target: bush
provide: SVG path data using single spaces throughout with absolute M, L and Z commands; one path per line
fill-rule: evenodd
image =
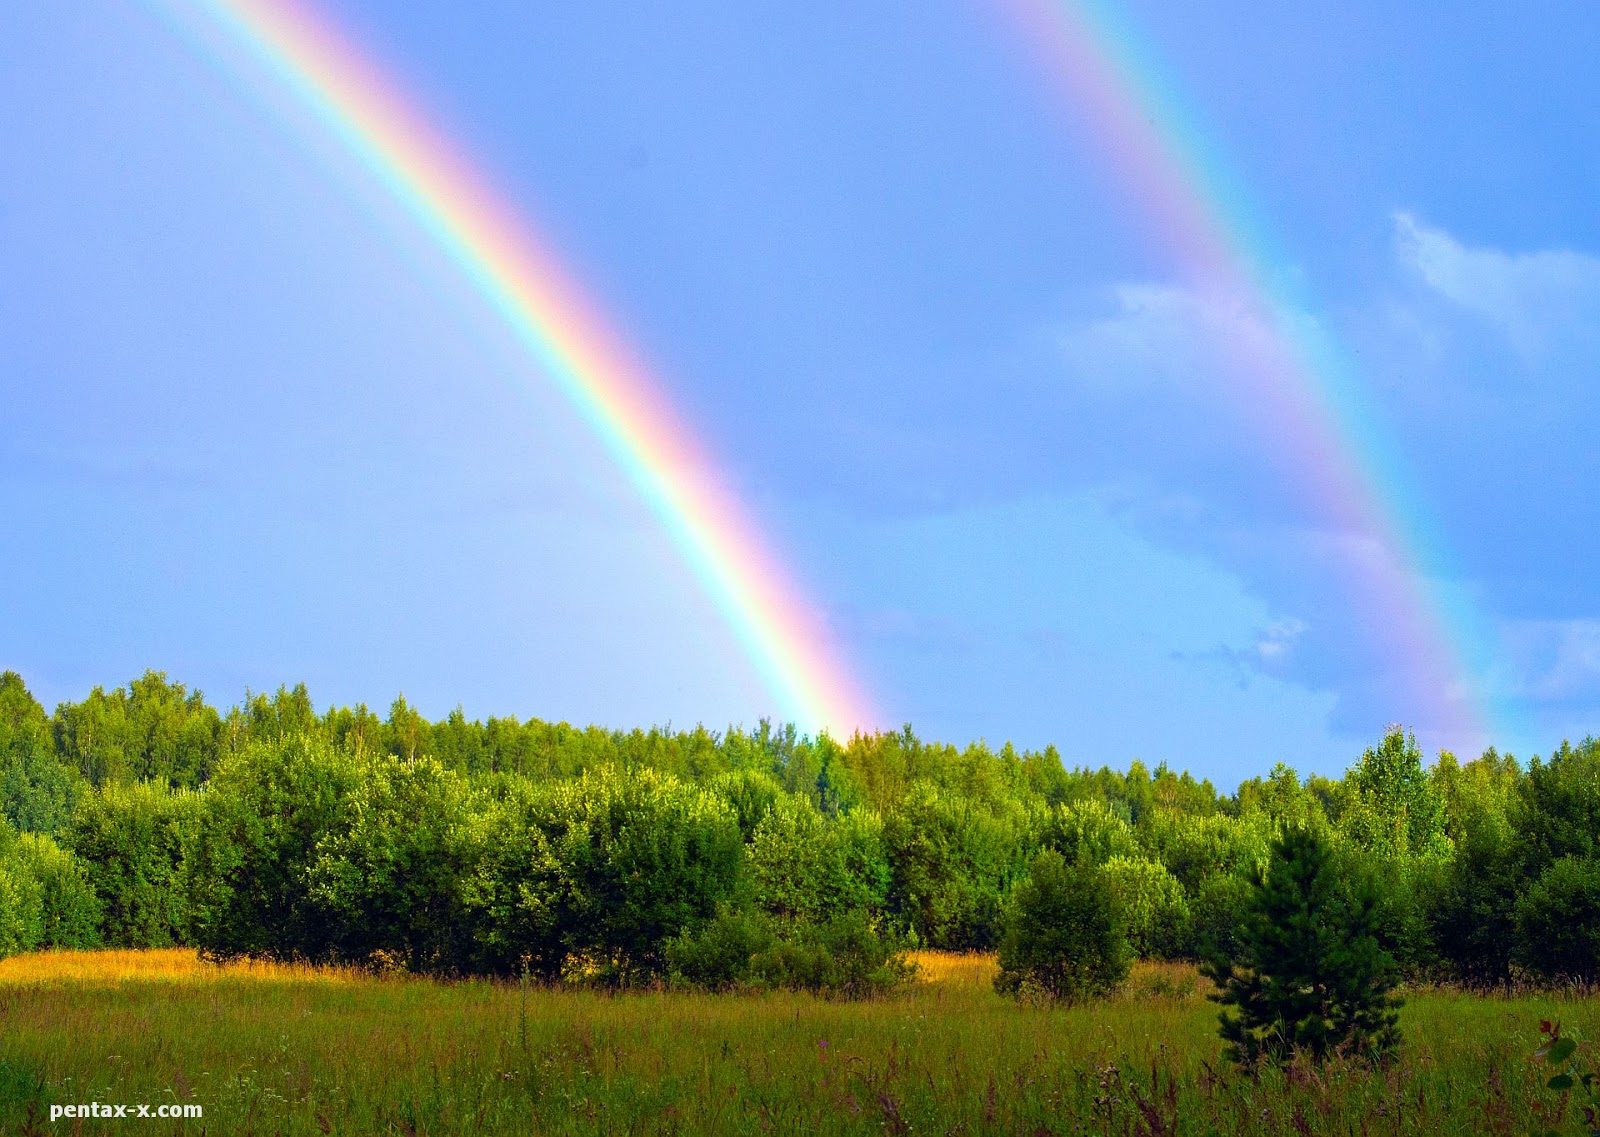
M 19 838 L 7 822 L 0 820 L 0 958 L 32 950 L 40 944 L 43 934 L 43 903 L 39 884 L 21 852 Z
M 669 973 L 676 982 L 706 990 L 719 991 L 739 988 L 753 984 L 752 961 L 756 956 L 770 951 L 776 941 L 771 919 L 760 912 L 742 908 L 723 911 L 692 933 L 684 933 L 668 941 L 664 950 Z
M 465 826 L 466 868 L 459 884 L 463 916 L 471 931 L 472 970 L 507 977 L 529 974 L 547 982 L 559 979 L 568 954 L 567 913 L 572 903 L 562 871 L 547 833 L 556 831 L 557 800 L 554 792 L 513 775 L 502 796 L 475 801 Z
M 751 989 L 791 989 L 861 998 L 886 992 L 909 977 L 913 969 L 904 956 L 905 944 L 862 910 L 851 911 L 822 922 L 786 921 L 748 910 L 726 910 L 694 932 L 672 939 L 666 948 L 672 976 L 676 981 L 708 990 Z
M 1319 1062 L 1337 1050 L 1379 1059 L 1399 1044 L 1395 1003 L 1390 997 L 1397 971 L 1394 960 L 1380 948 L 1374 930 L 1378 898 L 1368 883 L 1341 881 L 1325 840 L 1309 828 L 1288 830 L 1275 844 L 1266 877 L 1254 896 L 1239 931 L 1240 949 L 1236 959 L 1214 959 L 1203 969 L 1220 987 L 1213 999 L 1239 1011 L 1235 1017 L 1224 1010 L 1220 1017 L 1226 1055 L 1245 1067 L 1266 1061 L 1281 1065 L 1299 1053 Z
M 620 984 L 650 978 L 663 972 L 665 942 L 711 918 L 738 891 L 745 873 L 745 851 L 735 814 L 722 798 L 655 771 L 607 768 L 556 788 L 544 817 L 545 835 L 560 872 L 557 898 L 568 955 L 582 958 L 593 976 Z
M 340 822 L 318 841 L 316 858 L 307 870 L 310 900 L 328 929 L 329 954 L 332 959 L 361 963 L 376 959 L 396 959 L 412 972 L 454 973 L 463 969 L 468 952 L 461 899 L 466 791 L 461 779 L 430 758 L 406 759 L 382 753 L 358 761 L 354 787 L 343 804 Z
M 1028 877 L 1016 886 L 1007 905 L 1004 933 L 997 953 L 1000 972 L 994 984 L 1000 993 L 1020 996 L 1037 993 L 1056 1000 L 1075 1001 L 1111 992 L 1125 980 L 1129 964 L 1129 948 L 1116 899 L 1104 871 L 1086 863 L 1069 864 L 1057 851 L 1048 849 L 1036 856 Z
M 124 786 L 108 785 L 80 799 L 65 841 L 83 865 L 102 914 L 101 940 L 106 946 L 137 948 L 176 946 L 189 942 L 191 921 L 189 865 L 201 813 L 202 797 L 187 791 L 171 792 L 149 784 Z
M 1164 866 L 1154 861 L 1119 856 L 1111 858 L 1104 864 L 1104 872 L 1121 913 L 1122 922 L 1130 947 L 1138 957 L 1172 958 L 1183 954 L 1189 939 L 1189 907 L 1181 884 Z
M 320 842 L 342 823 L 346 802 L 357 781 L 357 760 L 313 736 L 290 734 L 275 739 L 251 742 L 223 762 L 204 797 L 192 858 L 195 943 L 212 956 L 252 955 L 279 958 L 325 958 L 331 950 L 332 929 L 311 896 L 308 875 Z
M 1515 904 L 1515 960 L 1539 978 L 1587 982 L 1600 978 L 1600 863 L 1591 858 L 1567 856 L 1553 862 Z
M 101 910 L 83 863 L 42 834 L 23 833 L 17 841 L 16 860 L 32 877 L 38 890 L 40 902 L 39 947 L 86 949 L 98 946 Z
M 1255 888 L 1248 880 L 1233 874 L 1223 874 L 1204 880 L 1191 906 L 1189 949 L 1195 957 L 1204 960 L 1237 960 L 1242 950 L 1241 930 L 1255 893 Z

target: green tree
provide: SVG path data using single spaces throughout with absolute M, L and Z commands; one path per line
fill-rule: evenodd
M 1027 877 L 1014 888 L 1006 908 L 1005 926 L 998 953 L 999 973 L 995 981 L 997 992 L 1020 996 L 1035 993 L 1067 1002 L 1110 993 L 1125 980 L 1129 964 L 1129 948 L 1116 901 L 1104 871 L 1086 862 L 1069 863 L 1054 849 L 1045 849 L 1035 859 Z
M 1413 735 L 1396 726 L 1390 728 L 1377 748 L 1368 748 L 1346 778 L 1348 796 L 1340 811 L 1339 826 L 1363 847 L 1391 859 L 1410 857 L 1447 857 L 1450 850 L 1444 799 L 1422 765 L 1422 753 Z
M 70 818 L 82 780 L 56 757 L 48 717 L 16 672 L 7 671 L 0 675 L 0 813 L 19 830 L 55 834 L 62 830 Z
M 55 745 L 62 758 L 96 786 L 108 782 L 159 781 L 173 788 L 195 788 L 207 779 L 221 751 L 223 735 L 222 720 L 199 691 L 190 692 L 183 684 L 171 683 L 163 672 L 149 671 L 126 686 L 107 692 L 97 686 L 83 702 L 58 706 L 54 720 Z
M 1396 1004 L 1391 995 L 1398 971 L 1392 958 L 1382 950 L 1373 931 L 1377 897 L 1366 883 L 1340 881 L 1326 840 L 1311 828 L 1290 828 L 1274 845 L 1270 866 L 1240 929 L 1240 949 L 1236 959 L 1213 958 L 1204 969 L 1220 990 L 1212 997 L 1225 1006 L 1219 1020 L 1228 1056 L 1245 1067 L 1264 1061 L 1281 1064 L 1300 1054 L 1319 1062 L 1337 1050 L 1380 1059 L 1399 1045 Z
M 777 800 L 754 832 L 748 851 L 756 900 L 769 914 L 822 922 L 850 910 L 880 911 L 886 899 L 889 871 L 882 839 L 882 824 L 874 813 L 860 810 L 830 822 L 803 797 L 789 796 Z
M 1000 812 L 955 791 L 942 789 L 929 780 L 917 780 L 896 807 L 884 817 L 884 837 L 892 871 L 890 907 L 929 946 L 954 950 L 992 949 L 999 936 L 1002 900 L 1014 880 L 1024 875 L 1031 851 L 1027 839 L 1030 821 L 1019 802 Z

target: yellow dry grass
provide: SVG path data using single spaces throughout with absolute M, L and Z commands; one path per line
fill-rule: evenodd
M 211 983 L 221 978 L 295 983 L 316 982 L 348 984 L 368 979 L 362 973 L 334 968 L 245 960 L 217 963 L 202 959 L 192 948 L 151 950 L 47 951 L 15 956 L 0 960 L 0 988 L 59 984 L 90 987 L 117 985 L 132 982 L 177 982 L 193 984 Z
M 916 965 L 915 978 L 918 983 L 935 984 L 943 987 L 980 988 L 991 987 L 998 970 L 993 954 L 982 953 L 961 953 L 929 950 L 910 953 L 911 960 Z

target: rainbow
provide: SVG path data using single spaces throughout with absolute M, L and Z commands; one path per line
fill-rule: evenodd
M 843 664 L 830 651 L 820 619 L 773 557 L 710 460 L 663 398 L 663 389 L 531 230 L 351 43 L 305 6 L 285 0 L 170 0 L 181 22 L 203 14 L 209 26 L 191 28 L 203 44 L 218 30 L 262 73 L 292 93 L 321 126 L 381 184 L 457 267 L 584 419 L 642 496 L 730 627 L 783 716 L 809 731 L 871 729 L 876 717 Z
M 1137 35 L 1096 0 L 994 0 L 1015 23 L 1074 123 L 1089 126 L 1124 189 L 1133 193 L 1192 290 L 1232 333 L 1225 337 L 1239 389 L 1227 392 L 1261 419 L 1263 446 L 1304 481 L 1350 569 L 1351 597 L 1393 672 L 1383 678 L 1397 692 L 1392 707 L 1408 718 L 1425 715 L 1425 734 L 1435 742 L 1465 749 L 1482 745 L 1496 715 L 1482 688 L 1496 658 L 1479 617 L 1464 597 L 1429 581 L 1424 567 L 1449 563 L 1422 507 L 1407 491 L 1401 463 L 1362 395 L 1353 366 L 1279 267 L 1291 263 L 1270 245 L 1248 198 L 1164 83 L 1161 70 L 1141 51 Z

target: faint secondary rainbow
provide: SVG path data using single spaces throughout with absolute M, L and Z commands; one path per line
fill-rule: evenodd
M 784 716 L 808 730 L 829 729 L 843 734 L 875 726 L 875 717 L 844 665 L 830 653 L 820 624 L 717 475 L 714 466 L 664 400 L 662 389 L 525 223 L 510 211 L 446 140 L 437 135 L 354 45 L 304 5 L 281 0 L 169 0 L 172 9 L 202 13 L 263 71 L 286 89 L 393 196 L 457 266 L 584 418 L 645 500 L 725 619 Z
M 1090 0 L 993 0 L 1015 21 L 1074 118 L 1088 126 L 1108 153 L 1122 185 L 1136 196 L 1197 296 L 1213 315 L 1221 338 L 1235 357 L 1239 389 L 1232 392 L 1260 418 L 1265 446 L 1306 481 L 1331 523 L 1348 536 L 1341 553 L 1351 568 L 1357 603 L 1375 606 L 1367 622 L 1377 639 L 1403 658 L 1403 668 L 1434 721 L 1437 740 L 1457 747 L 1478 746 L 1498 724 L 1481 687 L 1493 664 L 1491 642 L 1466 598 L 1426 581 L 1422 549 L 1435 567 L 1444 559 L 1423 510 L 1407 495 L 1401 465 L 1360 394 L 1360 384 L 1347 358 L 1295 291 L 1244 194 L 1161 80 L 1161 70 L 1141 54 L 1133 29 L 1117 22 L 1110 6 Z M 1409 719 L 1421 708 L 1410 702 L 1401 709 Z

